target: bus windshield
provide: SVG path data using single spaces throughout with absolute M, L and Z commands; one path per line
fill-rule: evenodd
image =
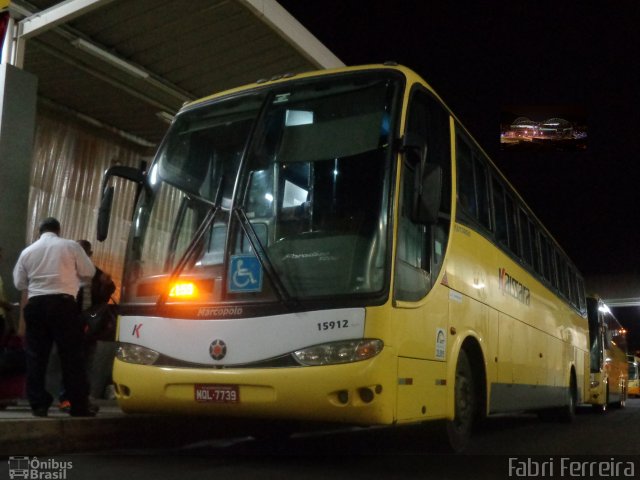
M 347 295 L 380 293 L 384 289 L 388 259 L 388 210 L 390 186 L 391 109 L 399 87 L 396 77 L 371 73 L 354 77 L 335 77 L 289 85 L 285 83 L 198 105 L 178 114 L 148 174 L 148 184 L 136 209 L 125 269 L 123 295 L 124 303 L 188 302 L 193 303 L 299 300 Z

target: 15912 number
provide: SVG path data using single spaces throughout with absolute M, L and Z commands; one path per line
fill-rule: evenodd
M 323 331 L 330 330 L 347 328 L 349 327 L 349 323 L 347 319 L 342 320 L 332 321 L 318 322 L 317 327 L 319 331 Z

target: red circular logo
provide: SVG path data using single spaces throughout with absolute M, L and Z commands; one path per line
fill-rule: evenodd
M 211 344 L 209 348 L 209 353 L 211 357 L 215 360 L 220 360 L 224 358 L 227 352 L 227 348 L 226 343 L 219 339 L 215 339 Z

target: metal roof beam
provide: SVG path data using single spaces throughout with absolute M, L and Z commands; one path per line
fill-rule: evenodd
M 11 63 L 19 68 L 23 67 L 26 44 L 26 40 L 34 37 L 82 15 L 86 13 L 109 3 L 114 0 L 66 0 L 47 9 L 36 13 L 30 14 L 17 23 L 17 33 L 13 41 L 12 56 Z M 27 14 L 28 10 L 22 9 L 22 13 Z
M 47 9 L 29 16 L 20 22 L 18 35 L 21 40 L 25 40 L 51 29 L 61 24 L 69 21 L 90 11 L 103 6 L 114 0 L 66 0 Z
M 332 68 L 345 67 L 344 63 L 327 48 L 301 24 L 280 5 L 274 0 L 238 0 L 246 5 L 260 18 L 267 24 L 271 26 L 277 33 L 294 47 L 305 57 L 320 68 Z
M 607 298 L 603 299 L 606 305 L 610 307 L 625 307 L 640 306 L 640 297 L 632 297 L 628 298 Z

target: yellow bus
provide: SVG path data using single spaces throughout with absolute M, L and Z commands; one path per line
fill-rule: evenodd
M 640 378 L 639 371 L 640 361 L 640 357 L 629 355 L 628 358 L 629 373 L 628 374 L 628 396 L 640 397 Z
M 627 382 L 629 370 L 627 357 L 626 332 L 604 302 L 596 296 L 587 296 L 590 348 L 590 389 L 588 401 L 596 411 L 606 412 L 609 405 L 624 408 L 627 396 Z
M 453 450 L 465 448 L 473 422 L 488 414 L 526 410 L 552 412 L 570 421 L 589 384 L 586 309 L 582 276 L 546 229 L 430 86 L 411 70 L 393 63 L 283 76 L 219 94 L 188 104 L 177 114 L 147 174 L 120 165 L 105 172 L 98 239 L 106 238 L 117 176 L 137 183 L 139 193 L 128 243 L 118 331 L 119 347 L 113 373 L 118 402 L 124 412 L 163 412 L 328 421 L 364 425 L 402 424 L 441 420 Z

